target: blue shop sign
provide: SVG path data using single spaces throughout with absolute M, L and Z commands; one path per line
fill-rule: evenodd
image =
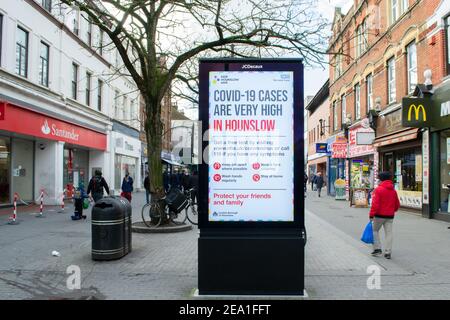
M 328 144 L 326 143 L 316 143 L 316 153 L 327 153 L 327 148 Z

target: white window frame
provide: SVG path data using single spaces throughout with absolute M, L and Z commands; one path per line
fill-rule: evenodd
M 400 2 L 398 2 L 402 0 L 390 0 L 390 8 L 391 24 L 393 24 L 399 18 L 400 14 Z
M 396 74 L 395 57 L 391 57 L 387 62 L 388 84 L 388 103 L 390 104 L 396 102 Z
M 103 89 L 104 83 L 102 79 L 98 79 L 97 82 L 97 109 L 98 111 L 102 111 L 103 97 Z
M 44 41 L 40 41 L 39 60 L 39 84 L 43 86 L 48 87 L 49 85 L 49 75 L 50 55 L 50 46 L 46 43 Z M 42 49 L 45 47 L 47 51 L 47 56 L 45 57 L 42 56 Z
M 18 39 L 18 35 L 16 35 L 16 50 L 15 54 L 16 58 L 16 66 L 15 70 L 17 75 L 27 78 L 28 76 L 28 69 L 29 49 L 30 41 L 29 36 L 29 32 L 25 29 L 20 26 L 17 26 L 16 32 L 22 32 L 26 35 L 25 39 L 26 43 L 24 45 L 19 43 Z M 20 53 L 18 55 L 18 51 L 19 49 Z M 24 56 L 23 54 L 24 51 Z
M 347 115 L 346 110 L 346 96 L 344 93 L 341 98 L 341 111 L 342 115 L 341 124 L 345 124 L 346 119 Z
M 85 97 L 85 103 L 87 106 L 91 106 L 92 102 L 91 98 L 92 94 L 92 80 L 93 76 L 92 72 L 88 71 L 86 73 L 86 78 Z
M 119 118 L 119 100 L 120 92 L 117 90 L 115 90 L 114 105 L 114 115 L 117 121 Z
M 415 42 L 413 41 L 408 45 L 406 49 L 407 53 L 407 60 L 408 90 L 408 94 L 412 93 L 414 90 L 418 82 L 417 64 L 417 47 Z
M 373 76 L 374 75 L 370 74 L 366 77 L 366 90 L 367 106 L 367 110 L 369 110 L 373 109 Z
M 71 96 L 73 100 L 77 100 L 78 98 L 78 80 L 80 67 L 77 63 L 73 62 L 71 67 L 72 67 L 71 87 Z
M 333 103 L 333 127 L 334 131 L 337 131 L 338 127 L 338 113 L 337 106 L 337 102 L 336 99 Z
M 360 84 L 358 83 L 354 86 L 355 98 L 355 119 L 357 120 L 361 119 L 361 103 L 360 99 L 361 95 Z

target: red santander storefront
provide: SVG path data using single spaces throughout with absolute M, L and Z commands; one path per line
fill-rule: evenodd
M 8 102 L 0 101 L 0 206 L 12 203 L 14 193 L 18 193 L 23 201 L 31 201 L 36 198 L 36 194 L 41 188 L 45 189 L 50 200 L 57 201 L 64 189 L 69 190 L 81 186 L 85 187 L 89 173 L 89 157 L 95 150 L 99 155 L 106 151 L 107 145 L 107 134 L 62 120 Z

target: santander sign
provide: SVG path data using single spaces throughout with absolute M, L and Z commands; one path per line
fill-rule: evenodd
M 79 134 L 77 134 L 73 128 L 69 131 L 64 129 L 58 129 L 57 125 L 56 124 L 52 124 L 50 129 L 46 118 L 44 123 L 41 128 L 42 133 L 46 135 L 50 135 L 50 134 L 54 136 L 71 140 L 75 141 L 79 141 Z

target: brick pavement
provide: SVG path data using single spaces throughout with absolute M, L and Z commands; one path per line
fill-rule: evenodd
M 20 225 L 12 226 L 6 224 L 8 215 L 0 214 L 0 299 L 85 299 L 89 297 L 100 299 L 190 299 L 192 292 L 197 285 L 197 227 L 188 232 L 169 234 L 133 234 L 133 252 L 120 260 L 108 262 L 93 262 L 90 257 L 90 213 L 86 221 L 71 221 L 69 213 L 63 214 L 57 213 L 56 208 L 46 208 L 56 210 L 46 213 L 47 218 L 37 219 L 29 213 L 19 214 Z M 368 255 L 370 248 L 358 240 L 363 227 L 367 220 L 367 209 L 349 209 L 345 203 L 329 198 L 318 198 L 309 193 L 307 200 L 306 222 L 308 229 L 308 242 L 306 250 L 306 288 L 311 299 L 428 299 L 432 298 L 443 299 L 450 297 L 450 276 L 447 270 L 450 263 L 448 252 L 450 238 L 446 223 L 421 218 L 410 214 L 400 213 L 395 223 L 395 235 L 393 259 L 389 261 L 383 258 L 374 258 Z M 82 289 L 71 291 L 66 288 L 66 270 L 69 265 L 77 265 L 81 267 Z M 378 265 L 381 270 L 381 290 L 368 290 L 366 284 L 367 279 L 366 268 L 371 265 Z M 144 199 L 144 193 L 134 195 L 133 206 L 133 221 L 140 221 L 140 206 Z M 51 255 L 52 250 L 60 251 L 61 257 L 55 257 Z M 72 211 L 72 205 L 68 204 L 68 210 Z

